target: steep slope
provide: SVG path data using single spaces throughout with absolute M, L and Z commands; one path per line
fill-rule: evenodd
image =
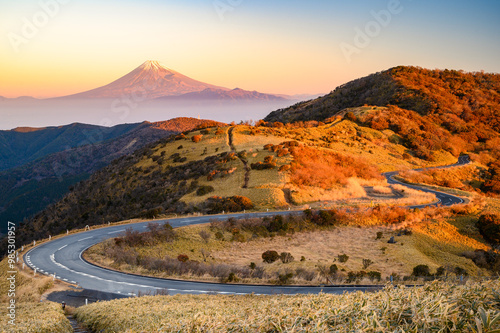
M 307 127 L 284 127 L 280 128 L 242 125 L 201 130 L 166 138 L 119 159 L 94 174 L 87 180 L 78 184 L 61 200 L 42 211 L 20 228 L 18 237 L 20 242 L 55 234 L 74 228 L 139 217 L 150 218 L 164 214 L 197 212 L 212 213 L 253 209 L 282 208 L 335 200 L 357 198 L 369 206 L 377 198 L 369 198 L 361 185 L 384 185 L 379 172 L 457 162 L 451 155 L 443 153 L 439 160 L 429 163 L 416 158 L 403 159 L 406 149 L 397 143 L 391 143 L 390 138 L 395 134 L 391 131 L 381 132 L 345 120 L 327 124 L 311 124 Z M 372 153 L 361 156 L 367 149 Z
M 164 66 L 156 61 L 147 61 L 126 75 L 107 85 L 88 91 L 60 98 L 119 98 L 123 96 L 140 96 L 141 99 L 152 99 L 164 96 L 172 96 L 201 91 L 207 89 L 229 90 L 229 89 L 205 83 L 195 80 Z
M 112 160 L 131 153 L 147 144 L 154 142 L 167 136 L 202 126 L 211 125 L 215 122 L 190 118 L 177 118 L 167 121 L 152 123 L 144 122 L 131 131 L 117 138 L 103 142 L 88 145 L 52 154 L 24 166 L 6 171 L 0 173 L 0 190 L 3 194 L 0 200 L 0 220 L 18 222 L 33 215 L 43 209 L 48 205 L 60 199 L 68 190 L 72 186 L 78 182 L 87 179 L 92 173 L 109 164 Z
M 438 121 L 445 122 L 458 121 L 464 131 L 477 127 L 474 131 L 478 133 L 500 128 L 500 116 L 498 111 L 500 103 L 500 74 L 491 74 L 479 72 L 469 73 L 461 71 L 447 70 L 429 70 L 416 67 L 408 67 L 400 66 L 346 83 L 327 95 L 311 101 L 299 103 L 289 108 L 275 111 L 268 115 L 264 120 L 286 122 L 313 120 L 323 120 L 346 108 L 368 105 L 383 106 L 394 105 L 403 109 L 412 110 L 422 115 L 431 115 Z
M 395 131 L 416 154 L 425 158 L 430 158 L 429 151 L 445 149 L 456 154 L 466 151 L 479 152 L 489 150 L 493 158 L 499 158 L 498 151 L 500 132 L 500 74 L 489 74 L 481 72 L 467 73 L 462 71 L 444 70 L 429 70 L 416 67 L 404 67 L 400 66 L 346 83 L 327 95 L 311 101 L 299 103 L 289 108 L 274 111 L 264 119 L 271 122 L 289 122 L 315 120 L 322 121 L 333 116 L 345 114 L 344 109 L 366 105 L 383 106 L 394 106 L 380 113 L 354 118 L 368 126 L 378 129 L 390 128 Z
M 130 124 L 118 125 L 111 128 L 93 125 L 75 123 L 69 125 L 56 127 L 38 128 L 30 128 L 24 127 L 18 128 L 8 131 L 0 131 L 0 171 L 16 167 L 54 153 L 77 147 L 98 143 L 116 138 L 138 128 L 140 124 Z

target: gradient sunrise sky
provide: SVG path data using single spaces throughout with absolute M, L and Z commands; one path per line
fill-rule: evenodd
M 233 0 L 197 0 L 183 1 L 155 0 L 87 1 L 77 0 L 0 0 L 0 96 L 11 97 L 23 96 L 48 97 L 71 94 L 102 86 L 124 75 L 147 60 L 158 60 L 168 67 L 198 80 L 221 86 L 273 93 L 297 94 L 302 93 L 325 93 L 350 80 L 398 65 L 415 65 L 427 68 L 448 68 L 475 71 L 500 72 L 500 1 L 364 0 L 351 1 Z M 373 14 L 392 10 L 390 19 L 382 15 L 378 24 Z M 369 42 L 357 36 L 357 29 L 370 32 Z M 346 44 L 356 48 L 356 52 L 345 57 Z M 46 3 L 53 17 L 44 14 L 41 3 Z M 37 32 L 25 27 L 27 23 L 38 24 Z

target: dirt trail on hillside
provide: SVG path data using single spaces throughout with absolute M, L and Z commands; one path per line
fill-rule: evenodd
M 248 188 L 248 185 L 250 177 L 250 173 L 251 169 L 249 165 L 247 160 L 239 155 L 236 150 L 236 147 L 234 146 L 233 133 L 234 127 L 230 127 L 228 130 L 228 144 L 233 152 L 234 152 L 243 164 L 245 169 L 244 183 L 242 187 L 243 188 Z

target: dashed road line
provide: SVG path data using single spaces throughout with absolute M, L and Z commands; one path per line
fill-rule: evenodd
M 112 234 L 122 232 L 126 230 L 124 229 L 120 230 L 111 232 L 106 233 L 108 234 Z

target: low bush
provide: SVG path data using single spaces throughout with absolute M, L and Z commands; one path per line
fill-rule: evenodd
M 367 269 L 369 266 L 373 264 L 373 261 L 369 259 L 364 259 L 362 260 L 363 268 L 363 269 Z
M 368 278 L 372 281 L 377 280 L 377 281 L 381 281 L 381 273 L 377 271 L 369 271 L 367 274 Z
M 215 190 L 212 186 L 204 185 L 202 186 L 201 186 L 197 189 L 196 193 L 198 196 L 202 196 L 212 192 Z
M 349 257 L 348 255 L 344 254 L 340 255 L 338 255 L 338 258 L 339 262 L 344 263 L 348 261 Z
M 278 279 L 278 283 L 281 285 L 285 285 L 290 284 L 291 280 L 293 277 L 293 273 L 287 273 L 283 274 L 279 274 Z
M 205 209 L 211 214 L 215 214 L 223 212 L 237 212 L 245 210 L 249 210 L 254 207 L 252 202 L 249 198 L 242 196 L 236 196 L 221 198 L 223 197 L 214 196 L 206 200 L 204 204 Z
M 280 258 L 280 256 L 277 251 L 271 250 L 267 250 L 269 251 L 265 251 L 262 255 L 262 258 L 265 263 L 272 263 L 276 261 Z
M 426 277 L 431 276 L 430 270 L 428 266 L 426 265 L 418 265 L 413 268 L 412 276 L 419 277 Z
M 482 214 L 476 224 L 477 227 L 484 239 L 494 244 L 500 244 L 500 216 L 496 214 Z
M 195 135 L 191 138 L 193 142 L 197 143 L 201 141 L 203 135 Z
M 280 258 L 282 262 L 282 263 L 286 264 L 294 261 L 294 257 L 288 252 L 283 252 L 280 254 Z
M 184 254 L 180 254 L 179 256 L 178 254 L 177 260 L 180 262 L 184 263 L 188 261 L 189 259 L 189 257 L 188 256 Z

